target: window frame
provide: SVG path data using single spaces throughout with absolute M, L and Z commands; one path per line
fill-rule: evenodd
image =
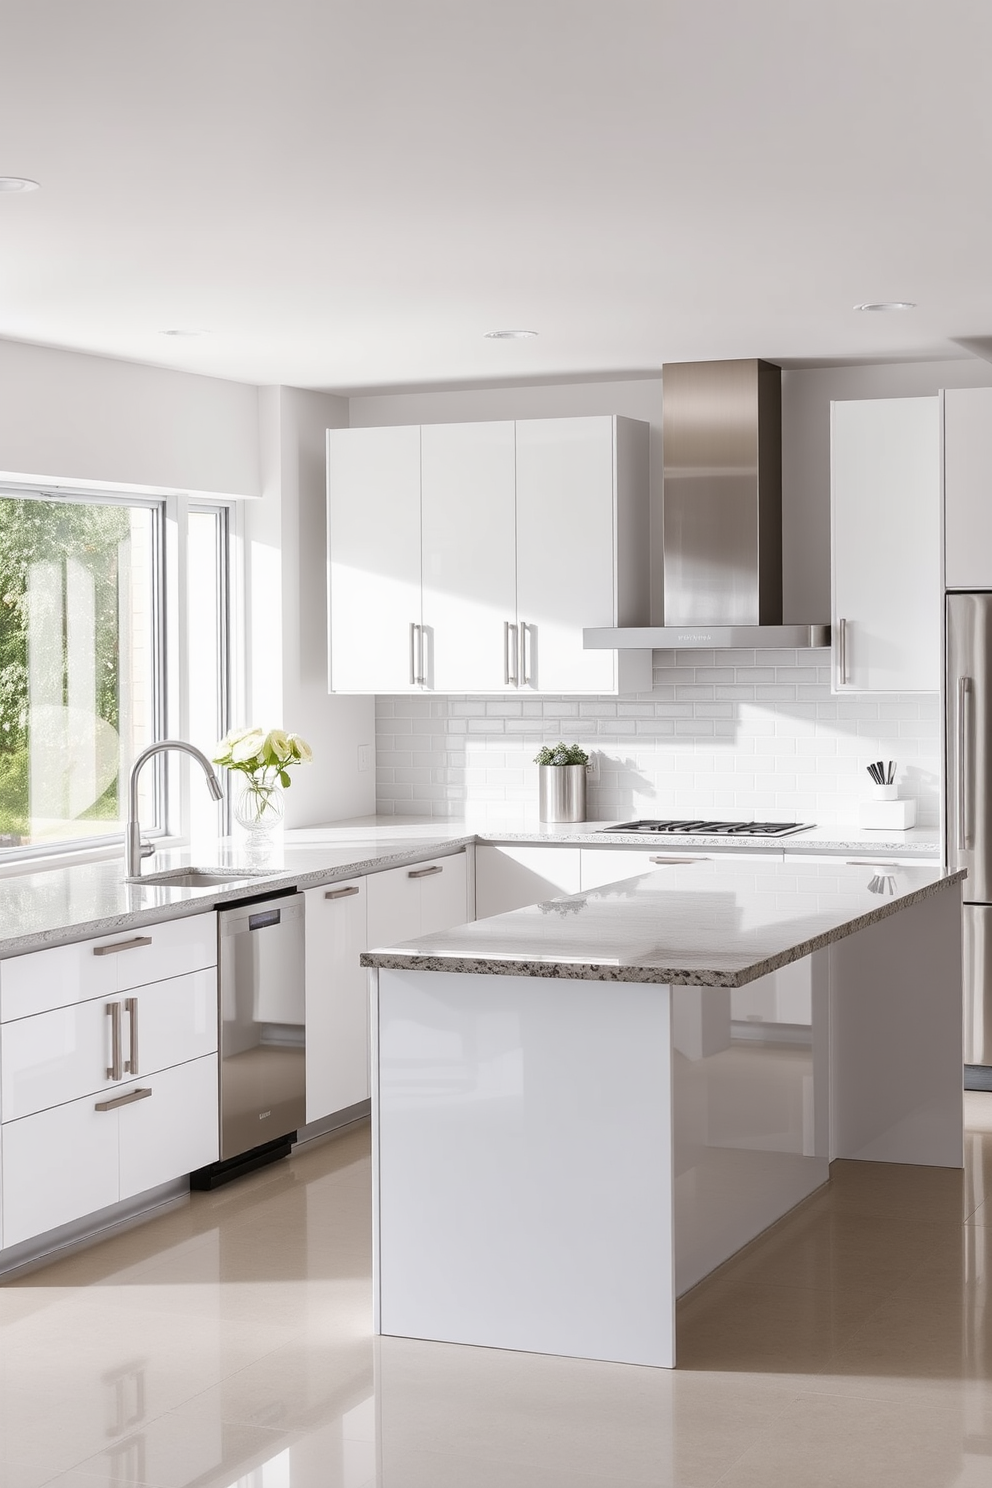
M 220 530 L 218 557 L 219 633 L 222 639 L 218 709 L 225 733 L 244 695 L 243 602 L 243 519 L 240 502 L 217 496 L 125 487 L 0 480 L 0 499 L 30 499 L 60 503 L 142 506 L 156 512 L 152 583 L 153 645 L 157 663 L 153 728 L 156 739 L 187 737 L 189 717 L 188 541 L 190 511 L 217 513 Z M 143 833 L 159 847 L 181 847 L 190 841 L 190 791 L 188 761 L 171 752 L 158 757 L 155 784 L 157 826 L 144 828 Z M 115 858 L 122 854 L 125 832 L 48 843 L 0 848 L 0 877 L 42 866 L 66 866 L 70 863 Z M 230 793 L 228 789 L 221 832 L 230 831 Z

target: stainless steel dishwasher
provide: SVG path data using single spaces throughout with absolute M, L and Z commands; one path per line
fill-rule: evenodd
M 220 1161 L 190 1176 L 193 1187 L 211 1188 L 289 1153 L 297 1128 L 305 1123 L 305 899 L 300 893 L 264 898 L 218 911 L 220 1038 Z

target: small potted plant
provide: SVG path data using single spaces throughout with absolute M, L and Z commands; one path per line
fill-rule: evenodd
M 539 790 L 539 820 L 548 823 L 563 823 L 584 821 L 586 812 L 586 769 L 589 759 L 587 752 L 578 745 L 559 742 L 541 748 L 534 761 L 540 767 Z

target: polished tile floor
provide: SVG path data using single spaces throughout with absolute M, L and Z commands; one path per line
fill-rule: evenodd
M 966 1168 L 959 1171 L 851 1163 L 835 1163 L 831 1185 L 683 1299 L 679 1322 L 680 1368 L 674 1372 L 370 1337 L 370 1175 L 367 1126 L 357 1127 L 213 1195 L 195 1194 L 153 1221 L 0 1287 L 0 1488 L 147 1486 L 158 1488 L 541 1488 L 710 1488 L 989 1488 L 992 1483 L 992 1099 L 968 1096 Z

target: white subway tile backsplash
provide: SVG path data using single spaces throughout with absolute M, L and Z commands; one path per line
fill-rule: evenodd
M 471 814 L 493 826 L 514 821 L 522 805 L 537 805 L 537 774 L 532 759 L 541 743 L 573 739 L 598 756 L 599 780 L 589 782 L 589 816 L 607 820 L 639 815 L 706 814 L 810 820 L 823 825 L 853 823 L 870 784 L 864 766 L 874 759 L 896 759 L 901 793 L 917 799 L 919 824 L 933 826 L 938 820 L 940 709 L 937 695 L 831 696 L 831 670 L 823 653 L 741 648 L 722 652 L 655 652 L 652 691 L 616 699 L 531 697 L 489 698 L 406 696 L 377 698 L 377 807 L 384 815 L 425 812 L 440 819 Z

